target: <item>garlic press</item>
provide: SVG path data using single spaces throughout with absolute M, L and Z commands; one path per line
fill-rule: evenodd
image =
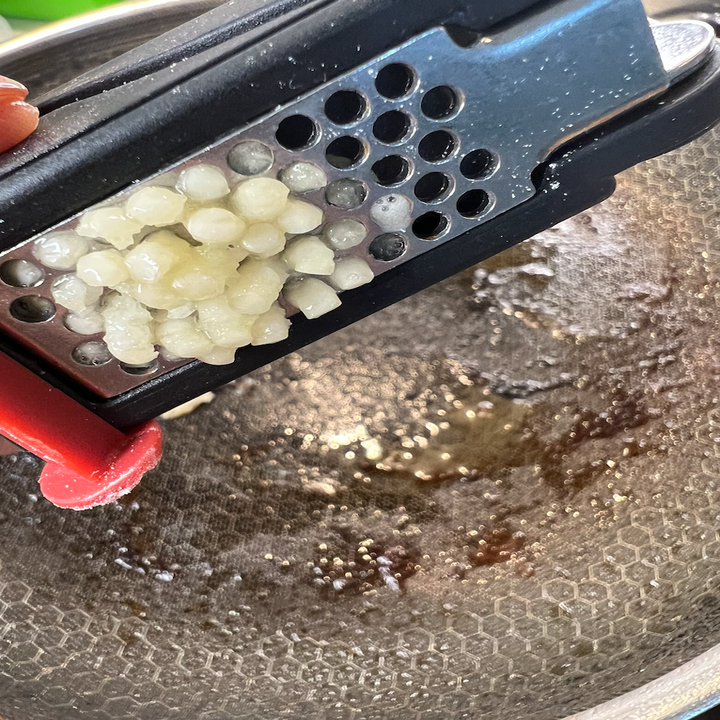
M 452 0 L 442 3 L 413 0 L 233 0 L 37 100 L 42 117 L 37 133 L 0 159 L 0 432 L 46 461 L 39 483 L 46 498 L 59 506 L 80 509 L 112 501 L 132 489 L 161 456 L 161 431 L 153 418 L 528 238 L 610 196 L 617 172 L 693 140 L 720 119 L 720 52 L 711 26 L 692 20 L 657 22 L 648 18 L 640 0 Z

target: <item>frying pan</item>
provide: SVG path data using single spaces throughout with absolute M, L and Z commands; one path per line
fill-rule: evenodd
M 57 509 L 37 496 L 38 461 L 24 453 L 0 457 L 0 710 L 5 720 L 298 718 L 349 719 L 564 718 L 681 718 L 710 704 L 720 696 L 720 429 L 717 289 L 720 263 L 718 185 L 720 133 L 714 131 L 687 147 L 622 174 L 614 198 L 514 249 L 223 388 L 211 403 L 166 424 L 166 459 L 133 493 L 114 504 L 79 514 Z M 87 67 L 131 46 L 142 33 L 120 6 L 75 21 L 99 40 L 87 56 Z M 175 1 L 133 4 L 154 17 L 155 33 L 180 21 L 175 11 L 209 6 Z M 0 52 L 0 71 L 21 70 L 24 55 L 32 77 L 33 43 Z M 63 53 L 63 35 L 49 30 L 37 41 Z M 72 72 L 80 71 L 74 37 Z

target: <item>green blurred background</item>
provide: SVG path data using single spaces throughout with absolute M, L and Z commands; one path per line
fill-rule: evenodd
M 12 18 L 42 20 L 55 20 L 96 9 L 113 3 L 118 0 L 0 0 L 0 14 L 11 20 L 11 24 L 16 25 L 12 22 Z

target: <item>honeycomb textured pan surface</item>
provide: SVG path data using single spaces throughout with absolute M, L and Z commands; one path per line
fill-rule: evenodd
M 24 453 L 0 459 L 0 695 L 4 720 L 227 720 L 239 718 L 391 719 L 532 718 L 551 720 L 588 708 L 660 676 L 720 642 L 720 410 L 718 406 L 718 315 L 720 133 L 715 132 L 677 152 L 623 174 L 613 199 L 509 252 L 224 388 L 213 403 L 166 425 L 165 461 L 130 496 L 111 506 L 76 515 L 53 507 L 37 495 L 36 462 Z

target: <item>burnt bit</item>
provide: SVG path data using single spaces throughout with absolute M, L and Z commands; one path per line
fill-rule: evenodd
M 557 378 L 546 381 L 540 381 L 524 379 L 520 380 L 501 374 L 494 374 L 482 373 L 481 375 L 488 383 L 488 387 L 494 394 L 507 399 L 525 399 L 537 394 L 563 387 L 571 386 L 576 378 L 572 375 L 564 373 Z
M 311 570 L 313 577 L 311 582 L 328 596 L 343 594 L 359 595 L 384 587 L 396 592 L 405 593 L 405 582 L 420 569 L 419 561 L 421 554 L 419 550 L 407 543 L 376 541 L 368 537 L 356 543 L 338 544 L 322 543 L 316 548 L 315 557 Z
M 580 410 L 576 416 L 574 425 L 568 436 L 568 442 L 576 444 L 588 439 L 610 438 L 646 424 L 651 419 L 652 415 L 645 406 L 642 400 L 643 391 L 636 389 L 628 389 L 621 383 L 612 388 L 606 410 L 598 413 L 586 409 Z
M 456 563 L 453 569 L 458 576 L 462 579 L 469 567 L 484 567 L 507 563 L 522 577 L 532 577 L 536 571 L 531 563 L 532 557 L 526 547 L 527 538 L 524 533 L 513 530 L 506 526 L 491 528 L 484 527 L 466 533 L 465 544 L 466 555 L 469 566 L 462 563 Z
M 578 408 L 575 412 L 570 425 L 566 432 L 554 442 L 546 446 L 538 463 L 542 468 L 544 478 L 549 485 L 559 489 L 580 489 L 587 486 L 591 480 L 606 469 L 605 457 L 578 459 L 569 469 L 566 462 L 569 455 L 588 441 L 608 440 L 620 437 L 622 445 L 622 457 L 632 457 L 655 448 L 647 443 L 637 441 L 631 436 L 631 431 L 645 426 L 655 417 L 655 413 L 647 408 L 643 400 L 643 392 L 638 389 L 629 389 L 621 382 L 610 388 L 605 405 L 605 409 L 599 412 L 588 408 Z

